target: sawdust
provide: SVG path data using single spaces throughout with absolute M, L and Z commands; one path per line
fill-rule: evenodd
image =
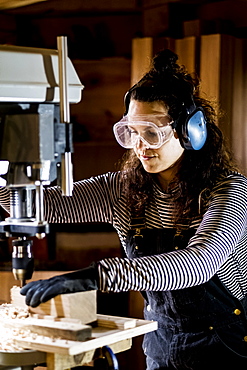
M 29 317 L 29 313 L 27 309 L 16 307 L 11 304 L 3 303 L 5 304 L 0 305 L 0 351 L 14 352 L 18 351 L 22 351 L 25 349 L 15 344 L 15 337 L 20 334 L 20 330 L 6 328 L 4 325 L 4 319 L 16 319 L 16 318 L 25 320 L 24 319 L 28 317 Z

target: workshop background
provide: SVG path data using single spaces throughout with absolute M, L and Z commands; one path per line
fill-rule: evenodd
M 79 104 L 71 105 L 71 121 L 74 125 L 74 181 L 117 169 L 117 164 L 125 151 L 115 142 L 112 131 L 113 124 L 120 119 L 124 111 L 123 100 L 124 95 L 131 85 L 137 81 L 148 68 L 150 60 L 157 50 L 167 47 L 178 53 L 180 62 L 185 64 L 191 72 L 196 72 L 202 80 L 200 94 L 216 101 L 223 112 L 218 122 L 231 146 L 243 172 L 247 171 L 247 103 L 247 0 L 208 1 L 198 0 L 185 1 L 145 0 L 16 0 L 0 0 L 0 44 L 7 44 L 32 47 L 56 49 L 57 36 L 68 36 L 68 53 L 81 80 L 85 87 L 82 100 Z M 53 232 L 42 241 L 34 241 L 35 270 L 60 271 L 77 269 L 86 266 L 92 261 L 106 257 L 123 255 L 116 233 L 110 225 L 55 225 Z M 142 318 L 142 300 L 138 293 L 125 293 L 116 295 L 98 294 L 98 313 Z M 132 349 L 119 356 L 121 369 L 145 369 L 145 362 L 141 347 L 142 337 L 134 339 Z M 11 249 L 7 240 L 2 240 L 0 244 L 0 271 L 11 271 Z M 1 295 L 0 299 L 3 303 L 7 298 Z M 7 217 L 2 210 L 1 219 Z

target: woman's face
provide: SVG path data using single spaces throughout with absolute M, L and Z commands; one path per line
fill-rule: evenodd
M 182 155 L 184 151 L 176 134 L 173 130 L 170 140 L 164 143 L 160 148 L 156 149 L 151 149 L 144 143 L 140 139 L 136 144 L 134 150 L 137 156 L 141 162 L 145 170 L 150 173 L 157 174 L 169 182 L 175 174 L 175 166 Z M 131 100 L 128 111 L 128 115 L 133 116 L 143 114 L 149 114 L 159 115 L 161 114 L 168 115 L 167 110 L 162 102 L 142 102 L 134 100 Z

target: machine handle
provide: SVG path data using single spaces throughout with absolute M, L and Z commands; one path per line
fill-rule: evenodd
M 57 37 L 58 58 L 59 68 L 59 81 L 60 103 L 60 121 L 63 123 L 70 123 L 70 112 L 68 94 L 67 68 L 67 37 L 65 36 L 61 36 Z
M 59 36 L 57 39 L 58 54 L 59 70 L 59 82 L 60 104 L 60 122 L 70 125 L 70 115 L 69 102 L 68 91 L 67 68 L 67 36 Z M 70 140 L 68 136 L 70 131 L 68 126 L 66 129 L 66 139 L 65 137 L 66 145 L 65 153 L 61 156 L 61 184 L 62 194 L 66 196 L 72 196 L 73 184 L 72 165 L 70 145 Z

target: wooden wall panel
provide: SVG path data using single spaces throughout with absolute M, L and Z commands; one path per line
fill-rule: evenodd
M 130 85 L 130 60 L 126 58 L 106 58 L 98 60 L 75 60 L 73 63 L 77 73 L 81 81 L 85 87 L 83 91 L 83 98 L 79 104 L 71 104 L 71 121 L 83 125 L 88 136 L 84 140 L 97 141 L 111 141 L 115 142 L 112 129 L 113 124 L 119 120 L 122 116 L 124 111 L 124 96 Z M 74 140 L 77 140 L 76 135 Z
M 164 34 L 169 28 L 170 22 L 170 9 L 169 4 L 159 0 L 154 2 L 144 2 L 142 9 L 142 30 L 143 34 L 147 37 L 148 36 L 153 37 Z
M 241 121 L 241 125 L 239 135 L 239 140 L 241 140 L 241 150 L 238 154 L 238 155 L 241 160 L 242 167 L 244 170 L 246 175 L 247 173 L 247 40 L 245 39 L 246 40 L 242 40 L 243 60 L 242 58 L 243 72 L 243 77 L 242 77 L 244 82 L 243 91 L 242 110 L 243 108 L 243 118 Z M 235 142 L 235 146 L 238 147 L 238 138 Z M 233 131 L 234 129 L 234 120 L 233 122 Z
M 226 138 L 232 146 L 232 117 L 233 95 L 233 85 L 234 77 L 233 73 L 235 61 L 235 57 L 234 52 L 236 39 L 234 37 L 226 35 L 221 35 L 220 66 L 220 82 L 219 91 L 220 99 L 220 106 L 225 114 L 222 118 L 219 119 L 219 126 L 223 132 Z
M 240 39 L 236 39 L 235 43 L 234 54 L 234 61 L 233 80 L 232 97 L 233 101 L 232 106 L 232 148 L 236 158 L 240 166 L 240 169 L 247 173 L 247 103 L 247 59 L 246 44 L 246 40 Z
M 214 100 L 219 101 L 220 72 L 220 35 L 207 35 L 201 37 L 200 62 L 201 60 L 200 67 L 201 91 L 203 92 L 202 94 L 209 99 L 213 99 Z
M 224 136 L 233 152 L 233 154 L 243 171 L 246 171 L 247 167 L 246 136 L 247 138 L 246 105 L 247 94 L 245 93 L 246 87 L 246 64 L 244 61 L 245 40 L 226 35 L 214 34 L 216 35 L 207 35 L 201 37 L 200 62 L 200 71 L 202 96 L 216 101 L 219 105 L 222 115 L 218 121 L 219 126 L 223 132 Z
M 231 126 L 232 112 L 233 77 L 234 63 L 234 51 L 235 39 L 231 36 L 216 34 L 212 35 L 201 36 L 200 61 L 201 95 L 216 102 L 223 114 L 221 118 L 219 118 L 218 123 L 228 141 L 231 142 L 232 136 Z
M 242 59 L 243 61 L 242 40 L 237 40 L 235 46 L 235 61 L 233 75 L 234 75 L 233 82 L 233 87 L 232 96 L 233 100 L 232 109 L 232 125 L 233 129 L 232 140 L 232 147 L 236 157 L 242 163 L 243 146 L 242 133 L 242 126 L 244 119 L 244 108 L 243 110 L 244 93 L 243 67 Z
M 143 38 L 137 38 L 133 39 L 132 44 L 132 51 L 131 74 L 131 86 L 132 86 L 139 81 L 144 74 L 149 70 L 150 64 L 151 59 L 153 55 L 153 38 L 151 37 L 147 37 Z
M 179 58 L 179 63 L 184 64 L 189 71 L 190 72 L 194 72 L 196 67 L 196 57 L 197 53 L 196 48 L 196 37 L 187 37 L 183 39 L 175 39 L 163 37 L 161 38 L 154 38 L 150 37 L 138 38 L 133 39 L 132 44 L 132 51 L 131 74 L 131 85 L 133 85 L 140 80 L 144 73 L 146 73 L 149 69 L 151 61 L 154 55 L 159 51 L 167 48 L 173 51 L 178 54 Z
M 197 64 L 197 41 L 196 37 L 192 36 L 181 39 L 179 39 L 175 40 L 175 51 L 179 58 L 178 61 L 181 64 L 185 66 L 188 71 L 188 72 L 192 73 L 196 72 L 199 67 Z

